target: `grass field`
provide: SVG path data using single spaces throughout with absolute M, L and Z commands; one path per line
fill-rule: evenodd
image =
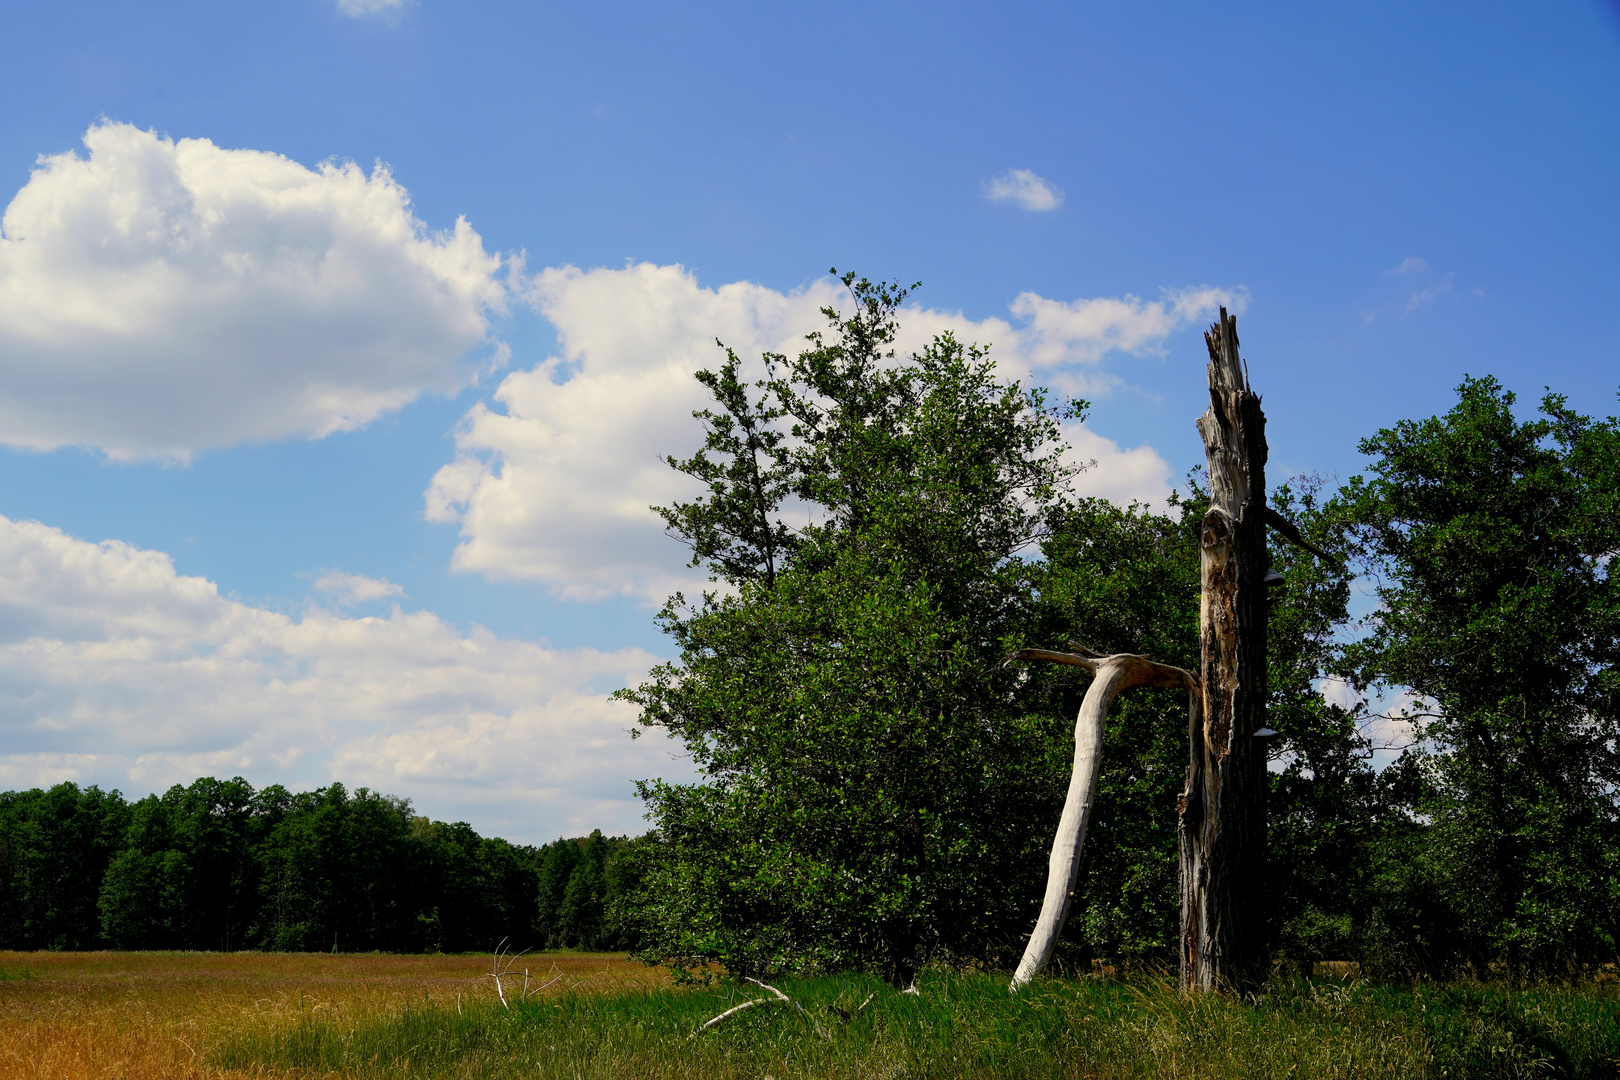
M 0 953 L 0 1076 L 68 1080 L 123 1077 L 568 1078 L 1083 1077 L 1616 1077 L 1620 1056 L 1620 1001 L 1612 987 L 1547 987 L 1515 991 L 1487 986 L 1393 988 L 1354 983 L 1279 982 L 1257 1000 L 1185 999 L 1163 980 L 1052 979 L 1009 997 L 1002 974 L 929 975 L 917 995 L 901 995 L 870 979 L 852 976 L 785 980 L 779 984 L 805 1011 L 778 1003 L 753 1007 L 694 1037 L 702 1023 L 732 1005 L 769 995 L 753 985 L 673 988 L 661 974 L 612 955 L 555 953 L 526 957 L 533 983 L 562 977 L 522 1003 L 507 982 L 512 1009 L 500 1006 L 486 957 L 242 954 Z

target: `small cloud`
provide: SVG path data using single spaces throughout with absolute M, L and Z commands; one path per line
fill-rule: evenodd
M 405 0 L 336 0 L 336 5 L 339 12 L 352 18 L 359 18 L 398 13 L 405 5 Z
M 1452 291 L 1454 274 L 1447 274 L 1443 280 L 1430 288 L 1414 293 L 1410 296 L 1406 305 L 1406 312 L 1409 313 L 1432 302 L 1438 297 Z
M 1040 212 L 1055 210 L 1064 202 L 1064 193 L 1056 185 L 1027 169 L 1013 169 L 982 184 L 982 196 L 990 202 L 1010 202 L 1025 210 Z
M 1424 272 L 1428 270 L 1427 262 L 1422 258 L 1415 256 L 1408 256 L 1399 265 L 1381 272 L 1385 275 L 1397 275 Z
M 402 587 L 385 579 L 371 578 L 361 575 L 332 571 L 317 579 L 314 586 L 317 590 L 333 594 L 336 602 L 345 606 L 393 597 L 402 597 L 406 595 Z

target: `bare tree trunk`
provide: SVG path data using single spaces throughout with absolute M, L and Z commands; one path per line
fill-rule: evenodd
M 1267 452 L 1260 398 L 1251 391 L 1239 352 L 1235 321 L 1224 309 L 1208 334 L 1210 409 L 1196 422 L 1206 448 L 1211 504 L 1201 524 L 1201 659 L 1202 723 L 1191 728 L 1186 791 L 1178 803 L 1182 916 L 1181 984 L 1185 990 L 1244 989 L 1256 985 L 1264 975 L 1265 945 L 1266 752 L 1264 740 L 1253 736 L 1265 727 L 1267 602 L 1264 579 L 1269 567 L 1264 469 Z
M 1067 796 L 1050 854 L 1048 880 L 1041 912 L 1009 988 L 1014 993 L 1049 962 L 1072 904 L 1084 836 L 1090 818 L 1100 769 L 1105 717 L 1110 703 L 1119 693 L 1136 686 L 1182 686 L 1188 691 L 1190 713 L 1196 718 L 1199 700 L 1196 681 L 1190 672 L 1128 653 L 1100 657 L 1026 648 L 1013 653 L 1008 660 L 1047 660 L 1088 668 L 1095 676 L 1085 695 L 1076 721 L 1074 761 Z

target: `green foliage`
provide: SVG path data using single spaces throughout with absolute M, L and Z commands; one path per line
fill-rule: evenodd
M 751 396 L 748 387 L 739 377 L 741 360 L 727 347 L 726 360 L 719 372 L 701 371 L 695 377 L 712 392 L 720 411 L 703 409 L 694 414 L 708 430 L 704 447 L 688 459 L 663 458 L 670 466 L 703 482 L 709 493 L 695 502 L 654 508 L 663 518 L 670 533 L 693 547 L 691 565 L 712 565 L 728 581 L 759 581 L 768 587 L 774 584 L 776 569 L 797 547 L 793 533 L 775 515 L 790 486 L 790 457 L 784 445 L 784 434 L 775 424 L 785 412 Z M 766 360 L 773 374 L 782 357 L 768 353 Z
M 1020 674 L 1000 666 L 1007 648 L 1027 623 L 1029 590 L 1020 548 L 1040 538 L 1062 501 L 1068 471 L 1059 460 L 1058 418 L 1040 396 L 997 381 L 985 351 L 942 335 L 915 357 L 894 357 L 895 314 L 906 290 L 844 276 L 856 304 L 849 317 L 827 308 L 830 335 L 812 335 L 807 349 L 751 394 L 738 382 L 733 354 L 719 374 L 701 373 L 723 412 L 698 413 L 710 432 L 702 456 L 670 463 L 707 483 L 706 500 L 664 510 L 666 520 L 727 588 L 690 605 L 675 596 L 659 616 L 682 656 L 621 696 L 640 705 L 643 721 L 681 737 L 708 780 L 699 786 L 642 785 L 662 842 L 649 852 L 642 900 L 634 912 L 649 957 L 719 960 L 733 970 L 873 967 L 904 983 L 925 956 L 978 956 L 1007 948 L 1029 902 L 1021 867 L 1041 855 L 1026 823 L 1043 817 L 1051 802 L 1051 777 L 1043 767 L 1051 726 L 1018 708 Z M 789 495 L 813 509 L 810 523 L 788 530 L 782 503 Z M 737 436 L 778 418 L 790 424 L 791 439 Z
M 120 795 L 63 782 L 50 789 L 0 793 L 0 946 L 16 949 L 84 949 L 96 947 L 100 939 L 94 882 L 100 882 L 118 847 L 130 810 Z
M 1116 962 L 1173 960 L 1178 917 L 1175 803 L 1185 779 L 1187 723 L 1185 695 L 1167 692 L 1132 692 L 1118 699 L 1109 712 L 1093 822 L 1088 829 L 1080 880 L 1059 960 L 1082 965 L 1095 954 Z M 1172 505 L 1170 514 L 1156 514 L 1141 506 L 1120 507 L 1103 500 L 1083 500 L 1062 515 L 1043 545 L 1044 561 L 1029 568 L 1038 601 L 1029 640 L 1060 649 L 1070 641 L 1104 652 L 1136 652 L 1166 663 L 1197 669 L 1198 553 L 1192 532 L 1202 505 Z M 1028 672 L 1026 707 L 1052 717 L 1044 767 L 1052 777 L 1051 810 L 1029 825 L 1035 843 L 1049 844 L 1071 763 L 1073 719 L 1090 680 L 1079 668 L 1033 665 Z M 1021 873 L 1040 888 L 1046 860 L 1036 855 Z M 1039 892 L 1032 892 L 1020 928 L 1032 926 L 1039 907 Z
M 1370 478 L 1355 477 L 1332 507 L 1365 570 L 1378 582 L 1379 607 L 1368 618 L 1369 635 L 1347 657 L 1359 687 L 1411 694 L 1417 743 L 1390 772 L 1413 815 L 1410 831 L 1421 836 L 1379 867 L 1377 919 L 1390 949 L 1404 936 L 1425 952 L 1409 962 L 1438 971 L 1466 961 L 1481 970 L 1500 957 L 1513 970 L 1555 971 L 1615 955 L 1620 937 L 1620 809 L 1616 803 L 1620 725 L 1620 585 L 1612 560 L 1620 548 L 1620 424 L 1577 415 L 1558 394 L 1544 397 L 1538 420 L 1515 419 L 1514 396 L 1488 377 L 1463 382 L 1457 405 L 1443 417 L 1403 422 L 1364 441 L 1360 449 L 1373 459 Z
M 277 785 L 256 792 L 246 781 L 204 778 L 128 805 L 118 794 L 64 784 L 50 790 L 0 793 L 0 948 L 212 949 L 467 951 L 489 949 L 503 937 L 530 942 L 536 933 L 536 852 L 478 835 L 465 822 L 448 825 L 414 815 L 407 801 L 338 785 L 296 795 Z
M 1016 956 L 1038 911 L 1050 834 L 1068 781 L 1073 717 L 1090 677 L 1073 668 L 1004 669 L 1001 658 L 1017 644 L 1060 646 L 1068 640 L 1197 668 L 1199 489 L 1164 514 L 1069 496 L 1058 420 L 1083 415 L 1084 402 L 1048 409 L 1041 394 L 997 381 L 985 352 L 943 336 L 909 359 L 893 356 L 894 315 L 906 291 L 844 275 L 856 304 L 794 360 L 766 357 L 772 377 L 747 389 L 731 351 L 720 373 L 699 372 L 718 408 L 696 414 L 709 433 L 699 456 L 669 463 L 706 483 L 706 498 L 662 511 L 671 529 L 727 588 L 690 605 L 675 596 L 659 617 L 682 654 L 624 697 L 643 708 L 643 721 L 679 735 L 706 776 L 702 785 L 642 785 L 657 828 L 643 891 L 631 908 L 649 958 L 687 965 L 716 960 L 732 971 L 872 969 L 903 982 L 923 959 L 1006 963 Z M 1275 725 L 1285 736 L 1274 800 L 1288 865 L 1276 869 L 1279 925 L 1295 926 L 1287 945 L 1305 954 L 1330 945 L 1313 927 L 1341 924 L 1353 902 L 1320 857 L 1366 859 L 1382 790 L 1367 767 L 1354 715 L 1324 702 L 1316 684 L 1339 653 L 1349 572 L 1278 550 L 1287 585 L 1274 596 L 1279 628 L 1271 643 Z M 1134 693 L 1115 704 L 1065 959 L 1172 961 L 1177 934 L 1175 806 L 1186 771 L 1186 703 L 1179 694 Z M 1315 483 L 1278 489 L 1278 507 L 1320 534 Z M 787 529 L 781 504 L 789 495 L 811 508 L 805 525 Z
M 1344 957 L 1344 948 L 1323 928 L 1345 925 L 1382 819 L 1383 790 L 1367 765 L 1355 715 L 1324 700 L 1317 683 L 1338 661 L 1349 593 L 1348 570 L 1277 541 L 1270 554 L 1285 582 L 1271 591 L 1268 723 L 1283 734 L 1276 746 L 1269 805 L 1274 942 L 1296 961 Z M 1076 903 L 1066 933 L 1068 961 L 1082 964 L 1094 954 L 1118 962 L 1174 963 L 1179 911 L 1175 804 L 1184 786 L 1187 760 L 1186 702 L 1178 693 L 1131 693 L 1116 700 L 1108 719 L 1094 821 L 1088 833 Z M 1191 670 L 1198 670 L 1199 524 L 1208 502 L 1194 474 L 1187 499 L 1173 498 L 1166 514 L 1085 499 L 1065 513 L 1043 545 L 1045 561 L 1030 569 L 1038 600 L 1033 640 L 1057 644 L 1071 639 L 1102 652 L 1135 652 Z M 1051 716 L 1073 717 L 1090 678 L 1074 668 L 1053 666 L 1030 672 Z M 1320 482 L 1307 480 L 1280 484 L 1273 493 L 1274 507 L 1313 535 L 1327 529 L 1317 498 Z M 1054 769 L 1066 777 L 1071 741 L 1053 745 Z
M 587 838 L 561 839 L 540 849 L 537 855 L 539 889 L 537 919 L 540 943 L 545 947 L 570 947 L 587 950 L 617 950 L 634 948 L 639 942 L 633 927 L 627 922 L 624 909 L 625 898 L 639 886 L 642 840 L 605 836 L 597 829 Z

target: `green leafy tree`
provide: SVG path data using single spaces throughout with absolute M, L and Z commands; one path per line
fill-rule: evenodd
M 1344 561 L 1323 559 L 1272 537 L 1270 562 L 1284 580 L 1273 588 L 1268 624 L 1269 725 L 1281 733 L 1273 752 L 1272 782 L 1268 796 L 1268 891 L 1273 901 L 1271 943 L 1308 972 L 1318 960 L 1368 959 L 1361 930 L 1372 894 L 1377 854 L 1412 824 L 1399 808 L 1391 783 L 1370 766 L 1372 743 L 1365 733 L 1366 707 L 1325 691 L 1327 681 L 1343 686 L 1353 568 Z M 1318 547 L 1337 547 L 1341 539 L 1319 496 L 1325 484 L 1318 478 L 1296 478 L 1275 487 L 1270 495 L 1273 508 L 1297 525 Z
M 1269 723 L 1282 733 L 1275 746 L 1269 803 L 1274 942 L 1297 961 L 1344 957 L 1352 951 L 1349 940 L 1329 940 L 1325 931 L 1347 930 L 1371 871 L 1369 855 L 1382 824 L 1382 790 L 1369 766 L 1356 712 L 1332 705 L 1321 693 L 1322 676 L 1340 669 L 1349 589 L 1349 570 L 1274 540 L 1270 555 L 1283 583 L 1273 589 L 1268 639 Z M 1093 823 L 1088 831 L 1076 900 L 1065 935 L 1068 961 L 1079 964 L 1096 954 L 1118 963 L 1173 964 L 1180 922 L 1175 804 L 1184 787 L 1188 748 L 1185 701 L 1178 693 L 1132 693 L 1117 699 L 1109 713 Z M 1031 568 L 1037 615 L 1033 638 L 1057 646 L 1070 639 L 1102 652 L 1133 652 L 1194 671 L 1198 668 L 1199 529 L 1208 501 L 1194 473 L 1185 498 L 1173 496 L 1165 512 L 1084 499 L 1060 516 L 1043 545 L 1044 560 Z M 1030 669 L 1031 704 L 1055 718 L 1049 753 L 1052 775 L 1065 780 L 1072 743 L 1068 730 L 1090 678 L 1074 668 L 1051 666 Z M 1293 480 L 1273 490 L 1273 506 L 1320 543 L 1332 529 L 1317 500 L 1320 480 Z M 1033 897 L 1024 926 L 1035 918 L 1039 897 Z
M 542 942 L 547 948 L 566 944 L 566 937 L 562 925 L 562 912 L 570 880 L 582 857 L 581 846 L 578 841 L 559 838 L 556 842 L 546 845 L 540 854 L 537 887 L 536 919 Z
M 104 792 L 94 786 L 81 789 L 74 783 L 61 783 L 49 789 L 0 793 L 0 906 L 0 944 L 13 949 L 89 949 L 101 946 L 98 888 L 114 856 L 128 821 L 129 807 L 118 792 Z
M 173 799 L 151 795 L 133 804 L 122 847 L 111 861 L 100 886 L 98 900 L 103 938 L 115 949 L 177 949 L 186 947 L 187 902 L 191 897 L 191 869 L 184 853 L 175 849 L 172 817 Z
M 1082 963 L 1095 954 L 1116 963 L 1173 961 L 1179 914 L 1175 804 L 1184 784 L 1187 759 L 1186 697 L 1178 693 L 1139 692 L 1124 695 L 1110 708 L 1093 817 L 1060 960 Z M 1102 652 L 1129 652 L 1195 670 L 1198 662 L 1198 551 L 1195 538 L 1202 506 L 1175 502 L 1166 515 L 1089 498 L 1062 516 L 1043 545 L 1044 561 L 1032 568 L 1038 619 L 1032 638 L 1056 648 L 1071 640 Z M 1052 718 L 1047 767 L 1053 778 L 1052 806 L 1061 805 L 1073 751 L 1072 723 L 1091 678 L 1077 669 L 1052 665 L 1029 668 L 1031 707 Z M 1038 915 L 1040 896 L 1034 892 L 1019 928 L 1027 931 Z M 1037 834 L 1049 840 L 1055 809 Z M 1039 861 L 1029 869 L 1045 871 Z
M 1579 415 L 1554 393 L 1543 397 L 1539 418 L 1520 421 L 1513 413 L 1514 397 L 1491 378 L 1469 378 L 1458 389 L 1458 404 L 1445 415 L 1397 424 L 1360 444 L 1373 465 L 1346 487 L 1333 506 L 1365 569 L 1377 583 L 1378 607 L 1367 619 L 1369 634 L 1351 656 L 1362 688 L 1409 697 L 1417 743 L 1393 771 L 1409 794 L 1423 837 L 1381 868 L 1380 893 L 1389 898 L 1377 920 L 1392 943 L 1406 935 L 1430 951 L 1411 962 L 1433 967 L 1504 960 L 1515 970 L 1554 970 L 1613 956 L 1620 941 L 1620 816 L 1617 812 L 1620 726 L 1620 584 L 1613 561 L 1620 548 L 1620 424 Z
M 1044 861 L 1028 825 L 1051 804 L 1051 777 L 1044 765 L 1051 724 L 1018 708 L 1019 676 L 1000 661 L 1028 622 L 1027 564 L 1017 553 L 1042 537 L 1066 490 L 1056 412 L 1037 394 L 997 381 L 985 351 L 942 335 L 912 358 L 894 356 L 895 314 L 907 291 L 845 275 L 855 306 L 848 317 L 828 308 L 829 330 L 792 361 L 769 358 L 780 370 L 752 395 L 740 384 L 733 355 L 719 374 L 698 376 L 714 391 L 721 411 L 697 414 L 709 428 L 704 457 L 671 463 L 708 484 L 706 499 L 666 509 L 665 520 L 725 587 L 690 605 L 677 595 L 659 616 L 682 656 L 622 696 L 642 707 L 642 721 L 680 736 L 707 778 L 702 785 L 642 785 L 661 841 L 647 863 L 636 917 L 650 957 L 718 960 L 735 970 L 856 966 L 882 970 L 904 984 L 925 958 L 979 955 L 994 941 L 1009 947 L 1030 860 Z M 784 526 L 782 502 L 790 496 L 813 508 L 809 525 Z M 788 439 L 740 436 L 776 419 L 787 425 Z
M 596 949 L 602 936 L 606 897 L 606 869 L 609 843 L 598 829 L 580 847 L 580 858 L 570 875 L 559 912 L 559 928 L 564 940 L 569 944 L 582 949 Z
M 720 410 L 702 409 L 693 415 L 706 426 L 706 444 L 689 459 L 663 458 L 668 465 L 703 482 L 709 493 L 694 502 L 654 508 L 664 520 L 671 535 L 692 547 L 691 566 L 710 565 L 728 582 L 758 581 L 768 588 L 774 584 L 776 571 L 797 547 L 794 533 L 777 517 L 779 506 L 790 490 L 793 470 L 779 422 L 786 412 L 752 396 L 747 385 L 739 376 L 741 361 L 730 348 L 719 372 L 699 371 L 695 378 L 710 390 Z M 766 362 L 772 374 L 784 358 L 767 353 Z

